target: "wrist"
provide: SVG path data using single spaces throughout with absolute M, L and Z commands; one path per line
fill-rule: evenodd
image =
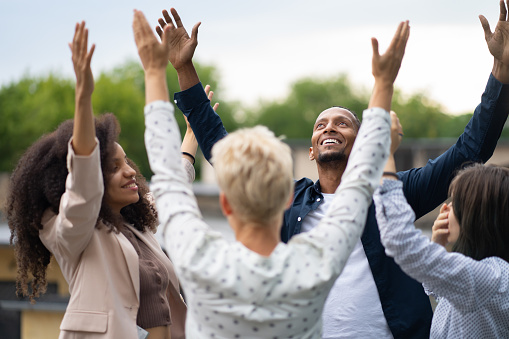
M 185 63 L 182 67 L 176 68 L 179 84 L 181 91 L 187 90 L 200 82 L 199 78 L 195 69 L 194 65 L 191 60 L 190 62 Z
M 149 67 L 151 68 L 147 68 L 144 72 L 145 76 L 145 79 L 153 77 L 157 77 L 166 76 L 166 67 Z
M 189 73 L 190 72 L 195 71 L 194 65 L 192 61 L 193 60 L 191 60 L 184 63 L 178 67 L 174 67 L 177 73 L 178 74 L 182 73 L 183 74 Z
M 507 65 L 501 62 L 495 58 L 494 61 L 492 72 L 493 76 L 500 82 L 505 84 L 509 84 L 509 65 Z

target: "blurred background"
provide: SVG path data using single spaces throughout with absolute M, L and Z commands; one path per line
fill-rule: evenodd
M 373 82 L 371 72 L 371 36 L 378 37 L 381 53 L 387 47 L 399 22 L 408 19 L 412 28 L 406 54 L 396 84 L 393 106 L 404 128 L 405 137 L 396 157 L 399 171 L 421 166 L 450 147 L 463 130 L 480 99 L 492 68 L 492 58 L 487 49 L 478 15 L 485 14 L 494 29 L 499 11 L 498 0 L 476 1 L 431 0 L 424 3 L 413 0 L 361 1 L 334 0 L 241 2 L 237 1 L 101 1 L 93 0 L 84 2 L 51 0 L 45 2 L 0 0 L 0 44 L 2 51 L 0 66 L 0 207 L 4 206 L 10 173 L 27 147 L 44 134 L 53 130 L 63 121 L 74 116 L 74 77 L 68 44 L 72 38 L 76 21 L 85 20 L 90 31 L 89 42 L 97 44 L 92 63 L 96 84 L 93 99 L 94 113 L 114 112 L 122 127 L 120 142 L 129 157 L 135 161 L 147 178 L 151 177 L 143 140 L 144 76 L 136 53 L 131 26 L 133 7 L 144 11 L 148 20 L 155 25 L 162 9 L 176 8 L 189 32 L 196 22 L 201 21 L 195 64 L 203 84 L 210 84 L 215 93 L 213 102 L 220 102 L 218 113 L 229 131 L 258 124 L 266 125 L 278 135 L 284 135 L 293 152 L 295 177 L 317 178 L 315 165 L 307 159 L 313 123 L 320 112 L 333 105 L 347 106 L 360 115 L 367 106 Z M 48 292 L 34 305 L 15 295 L 16 266 L 6 219 L 0 215 L 0 338 L 55 338 L 68 298 L 68 289 L 56 263 L 50 264 Z M 193 186 L 206 221 L 233 240 L 229 227 L 220 213 L 213 170 L 204 159 L 198 157 L 196 167 L 198 178 Z M 509 128 L 507 124 L 491 162 L 509 167 Z M 417 225 L 428 235 L 437 211 L 417 220 Z M 176 74 L 170 66 L 167 71 L 170 95 L 179 90 Z M 185 126 L 184 120 L 178 116 L 182 133 Z

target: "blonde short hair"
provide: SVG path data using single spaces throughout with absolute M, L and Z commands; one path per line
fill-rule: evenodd
M 266 222 L 284 212 L 287 203 L 293 191 L 293 162 L 290 147 L 279 139 L 266 126 L 255 126 L 257 127 L 240 129 L 230 134 L 215 144 L 212 150 L 212 162 L 214 166 L 219 187 L 224 193 L 230 205 L 243 221 Z

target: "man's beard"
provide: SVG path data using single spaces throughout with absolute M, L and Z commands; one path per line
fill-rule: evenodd
M 328 167 L 330 166 L 334 166 L 339 163 L 342 163 L 347 161 L 347 157 L 344 152 L 345 151 L 336 151 L 338 152 L 333 152 L 321 153 L 318 155 L 318 159 L 317 159 L 320 164 L 320 165 Z

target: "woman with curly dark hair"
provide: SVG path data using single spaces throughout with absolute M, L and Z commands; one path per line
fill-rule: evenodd
M 7 216 L 18 265 L 17 294 L 29 296 L 32 301 L 46 291 L 46 271 L 52 255 L 56 259 L 69 286 L 70 300 L 60 328 L 60 338 L 138 338 L 138 331 L 150 333 L 150 338 L 183 338 L 186 308 L 179 292 L 179 284 L 171 262 L 161 249 L 154 235 L 158 221 L 148 190 L 148 186 L 134 163 L 127 158 L 121 146 L 116 142 L 120 128 L 114 115 L 106 114 L 94 120 L 91 99 L 94 83 L 90 65 L 95 46 L 88 49 L 88 31 L 84 22 L 76 24 L 74 38 L 70 45 L 76 78 L 76 95 L 75 118 L 61 124 L 54 132 L 44 136 L 32 145 L 22 157 L 12 175 L 7 208 Z M 196 151 L 194 136 L 189 130 L 184 139 L 183 150 L 194 155 Z M 190 180 L 194 179 L 194 168 L 188 160 L 182 159 Z M 33 276 L 29 290 L 29 275 Z

